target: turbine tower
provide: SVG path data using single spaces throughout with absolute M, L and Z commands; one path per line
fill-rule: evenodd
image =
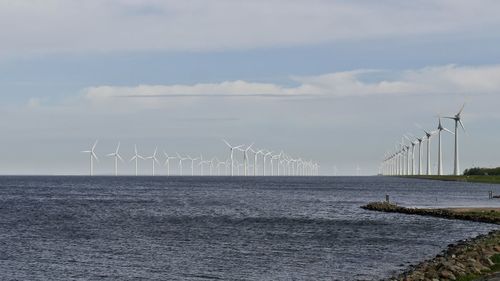
M 426 171 L 426 175 L 431 175 L 431 151 L 430 153 L 431 145 L 431 139 L 434 134 L 436 134 L 436 131 L 428 132 L 424 130 L 426 136 L 427 142 L 427 162 Z
M 425 141 L 423 137 L 419 138 L 417 138 L 418 144 L 418 175 L 422 175 L 422 142 L 424 142 Z
M 114 157 L 115 163 L 115 176 L 118 176 L 118 160 L 122 161 L 123 163 L 123 159 L 119 153 L 120 145 L 120 143 L 119 142 L 115 152 L 107 155 L 109 157 Z
M 439 116 L 438 119 L 439 121 L 437 130 L 438 132 L 438 166 L 437 175 L 439 176 L 443 175 L 442 155 L 442 149 L 441 132 L 444 131 L 454 134 L 454 133 L 447 129 L 442 126 L 441 119 Z
M 156 147 L 152 156 L 147 157 L 145 158 L 152 161 L 152 176 L 155 176 L 155 163 L 158 163 L 160 166 L 160 163 L 158 159 L 157 158 L 157 152 L 158 148 Z
M 94 160 L 98 161 L 98 158 L 95 152 L 95 149 L 98 143 L 98 140 L 96 140 L 94 144 L 91 149 L 91 150 L 86 151 L 82 151 L 82 153 L 89 153 L 90 159 L 90 176 L 93 176 L 93 160 L 96 159 Z
M 271 151 L 269 151 L 263 155 L 263 176 L 267 175 L 266 174 L 266 161 L 268 156 L 271 156 L 271 162 L 273 155 L 272 157 L 273 152 Z
M 248 151 L 251 150 L 254 143 L 253 143 L 245 149 L 244 150 L 240 149 L 244 154 L 244 175 L 247 176 L 248 174 Z
M 187 155 L 187 159 L 191 161 L 191 176 L 194 176 L 194 161 L 198 160 L 198 158 L 192 158 L 191 156 Z
M 230 154 L 231 168 L 231 176 L 235 175 L 234 174 L 234 149 L 242 149 L 240 148 L 244 145 L 235 146 L 231 146 L 224 138 L 223 141 L 230 149 Z
M 458 125 L 460 124 L 465 133 L 465 129 L 461 119 L 461 113 L 462 113 L 465 106 L 465 104 L 464 103 L 462 107 L 460 110 L 455 116 L 451 117 L 443 117 L 446 118 L 451 119 L 455 121 L 455 133 L 454 131 L 455 137 L 454 160 L 454 175 L 460 175 L 461 173 L 459 166 L 459 158 L 458 137 Z
M 179 158 L 179 175 L 182 176 L 183 174 L 183 168 L 182 161 L 187 160 L 188 160 L 188 158 L 184 158 L 182 157 L 177 153 L 176 152 L 177 158 L 178 160 Z
M 166 158 L 164 165 L 167 167 L 167 176 L 170 176 L 170 160 L 175 159 L 176 159 L 176 157 L 170 156 L 164 151 L 164 154 Z
M 257 176 L 258 168 L 258 155 L 260 154 L 264 154 L 263 151 L 264 150 L 260 150 L 256 151 L 252 149 L 251 151 L 254 153 L 254 160 L 253 175 L 256 176 Z
M 137 145 L 136 146 L 135 144 L 134 149 L 135 154 L 130 161 L 135 161 L 135 174 L 137 177 L 138 173 L 138 163 L 139 159 L 140 159 L 144 160 L 144 156 L 143 158 L 142 156 L 138 154 Z

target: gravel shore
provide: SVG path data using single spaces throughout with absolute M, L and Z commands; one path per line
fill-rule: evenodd
M 500 281 L 500 230 L 495 230 L 490 233 L 449 245 L 446 250 L 432 259 L 413 266 L 403 273 L 397 276 L 387 279 L 391 281 L 436 281 L 447 280 L 470 281 Z M 432 216 L 451 219 L 457 219 L 500 224 L 500 212 L 495 209 L 482 209 L 478 208 L 456 209 L 427 209 L 407 208 L 384 202 L 375 202 L 362 207 L 363 209 L 386 212 L 392 212 L 416 215 Z

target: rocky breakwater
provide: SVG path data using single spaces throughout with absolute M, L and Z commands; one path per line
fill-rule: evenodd
M 446 250 L 432 259 L 411 267 L 406 271 L 397 276 L 387 279 L 391 281 L 430 281 L 453 280 L 463 281 L 484 280 L 500 280 L 498 277 L 488 277 L 494 273 L 500 271 L 500 230 L 495 230 L 488 234 L 479 236 L 471 239 L 460 241 L 456 244 L 449 245 Z M 437 209 L 423 209 L 407 208 L 384 202 L 382 203 L 371 203 L 362 207 L 363 209 L 386 212 L 394 212 L 407 214 L 424 215 L 453 219 L 467 220 L 492 223 L 499 223 L 497 211 L 491 212 L 491 210 L 469 210 Z
M 387 212 L 400 213 L 415 215 L 431 216 L 450 219 L 455 219 L 479 222 L 491 223 L 496 224 L 500 224 L 500 211 L 481 209 L 437 209 L 415 208 L 408 208 L 385 202 L 374 202 L 361 207 L 362 208 L 368 210 Z

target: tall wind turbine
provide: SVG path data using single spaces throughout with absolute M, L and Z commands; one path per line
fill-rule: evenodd
M 260 150 L 256 151 L 252 149 L 251 151 L 254 153 L 254 158 L 253 175 L 256 176 L 257 176 L 258 170 L 258 155 L 260 154 L 264 154 L 263 151 L 264 150 Z
M 247 176 L 248 174 L 248 151 L 251 150 L 254 143 L 253 143 L 245 149 L 244 150 L 240 150 L 244 153 L 244 175 Z
M 167 167 L 167 176 L 170 176 L 170 160 L 175 159 L 176 159 L 176 157 L 170 156 L 164 151 L 164 154 L 166 158 L 164 165 Z
M 454 133 L 447 129 L 442 126 L 441 119 L 439 116 L 438 119 L 439 121 L 437 131 L 438 129 L 438 168 L 437 175 L 441 176 L 443 174 L 442 155 L 442 149 L 441 132 L 444 131 L 454 134 Z
M 157 158 L 157 152 L 158 148 L 156 147 L 154 152 L 152 156 L 147 157 L 145 158 L 152 161 L 152 176 L 155 176 L 155 163 L 159 164 L 160 166 L 160 163 L 158 159 Z
M 138 173 L 138 163 L 139 159 L 140 159 L 144 160 L 144 156 L 143 158 L 142 156 L 138 154 L 137 145 L 135 145 L 134 148 L 135 155 L 132 157 L 130 161 L 135 161 L 135 174 L 137 177 Z
M 82 153 L 89 153 L 90 159 L 90 176 L 93 176 L 93 160 L 96 159 L 94 160 L 98 161 L 98 158 L 95 152 L 95 149 L 98 143 L 98 140 L 96 140 L 96 141 L 92 147 L 91 150 L 86 151 L 82 151 Z
M 224 138 L 223 141 L 230 149 L 230 153 L 231 167 L 231 176 L 235 175 L 234 174 L 234 149 L 242 149 L 240 148 L 244 145 L 235 146 L 231 146 Z
M 431 140 L 432 136 L 436 134 L 436 131 L 428 132 L 424 130 L 426 136 L 427 144 L 427 162 L 426 171 L 426 175 L 431 175 L 431 151 L 430 153 L 431 145 Z
M 114 157 L 115 163 L 115 176 L 118 176 L 118 160 L 122 161 L 123 163 L 123 158 L 120 156 L 119 151 L 120 147 L 120 143 L 119 142 L 115 152 L 107 155 L 109 157 Z
M 194 176 L 194 161 L 198 160 L 198 158 L 192 158 L 191 156 L 187 155 L 187 159 L 191 161 L 191 176 Z
M 267 175 L 266 174 L 266 161 L 268 156 L 271 156 L 271 162 L 273 155 L 272 157 L 273 152 L 271 151 L 269 151 L 263 155 L 263 176 Z
M 461 115 L 465 106 L 465 102 L 462 107 L 458 113 L 455 116 L 451 117 L 443 117 L 446 118 L 451 119 L 455 121 L 455 133 L 454 131 L 455 137 L 454 160 L 454 175 L 460 175 L 461 173 L 459 166 L 459 158 L 458 137 L 458 125 L 460 124 L 465 133 L 465 129 L 461 119 Z
M 183 173 L 183 168 L 182 161 L 187 160 L 188 160 L 188 158 L 184 158 L 182 157 L 177 153 L 176 152 L 177 158 L 178 160 L 179 158 L 179 175 L 181 175 L 182 177 Z

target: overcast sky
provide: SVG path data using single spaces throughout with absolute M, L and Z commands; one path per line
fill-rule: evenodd
M 96 174 L 112 173 L 112 160 L 103 156 L 112 152 L 118 141 L 122 142 L 121 152 L 127 161 L 121 168 L 124 173 L 132 173 L 133 167 L 129 161 L 136 143 L 143 155 L 151 154 L 156 146 L 162 151 L 225 159 L 229 154 L 221 140 L 225 138 L 236 144 L 255 143 L 255 147 L 277 151 L 284 150 L 293 156 L 317 160 L 321 165 L 321 174 L 331 174 L 335 165 L 340 175 L 354 174 L 358 164 L 362 174 L 375 174 L 384 153 L 394 147 L 405 132 L 423 136 L 422 128 L 431 130 L 437 126 L 437 114 L 454 115 L 466 101 L 463 119 L 468 134 L 461 133 L 461 167 L 499 165 L 500 153 L 500 50 L 500 2 L 495 0 L 374 1 L 316 0 L 177 0 L 173 1 L 133 0 L 0 0 L 0 82 L 1 174 L 87 174 L 88 158 L 79 151 L 88 149 L 97 138 L 100 142 L 96 150 L 101 160 L 96 165 Z M 444 135 L 444 166 L 446 173 L 452 170 L 452 136 Z M 141 164 L 141 173 L 148 173 L 150 164 Z M 434 141 L 432 154 L 434 164 L 437 153 Z M 444 125 L 451 129 L 454 123 L 445 121 Z

